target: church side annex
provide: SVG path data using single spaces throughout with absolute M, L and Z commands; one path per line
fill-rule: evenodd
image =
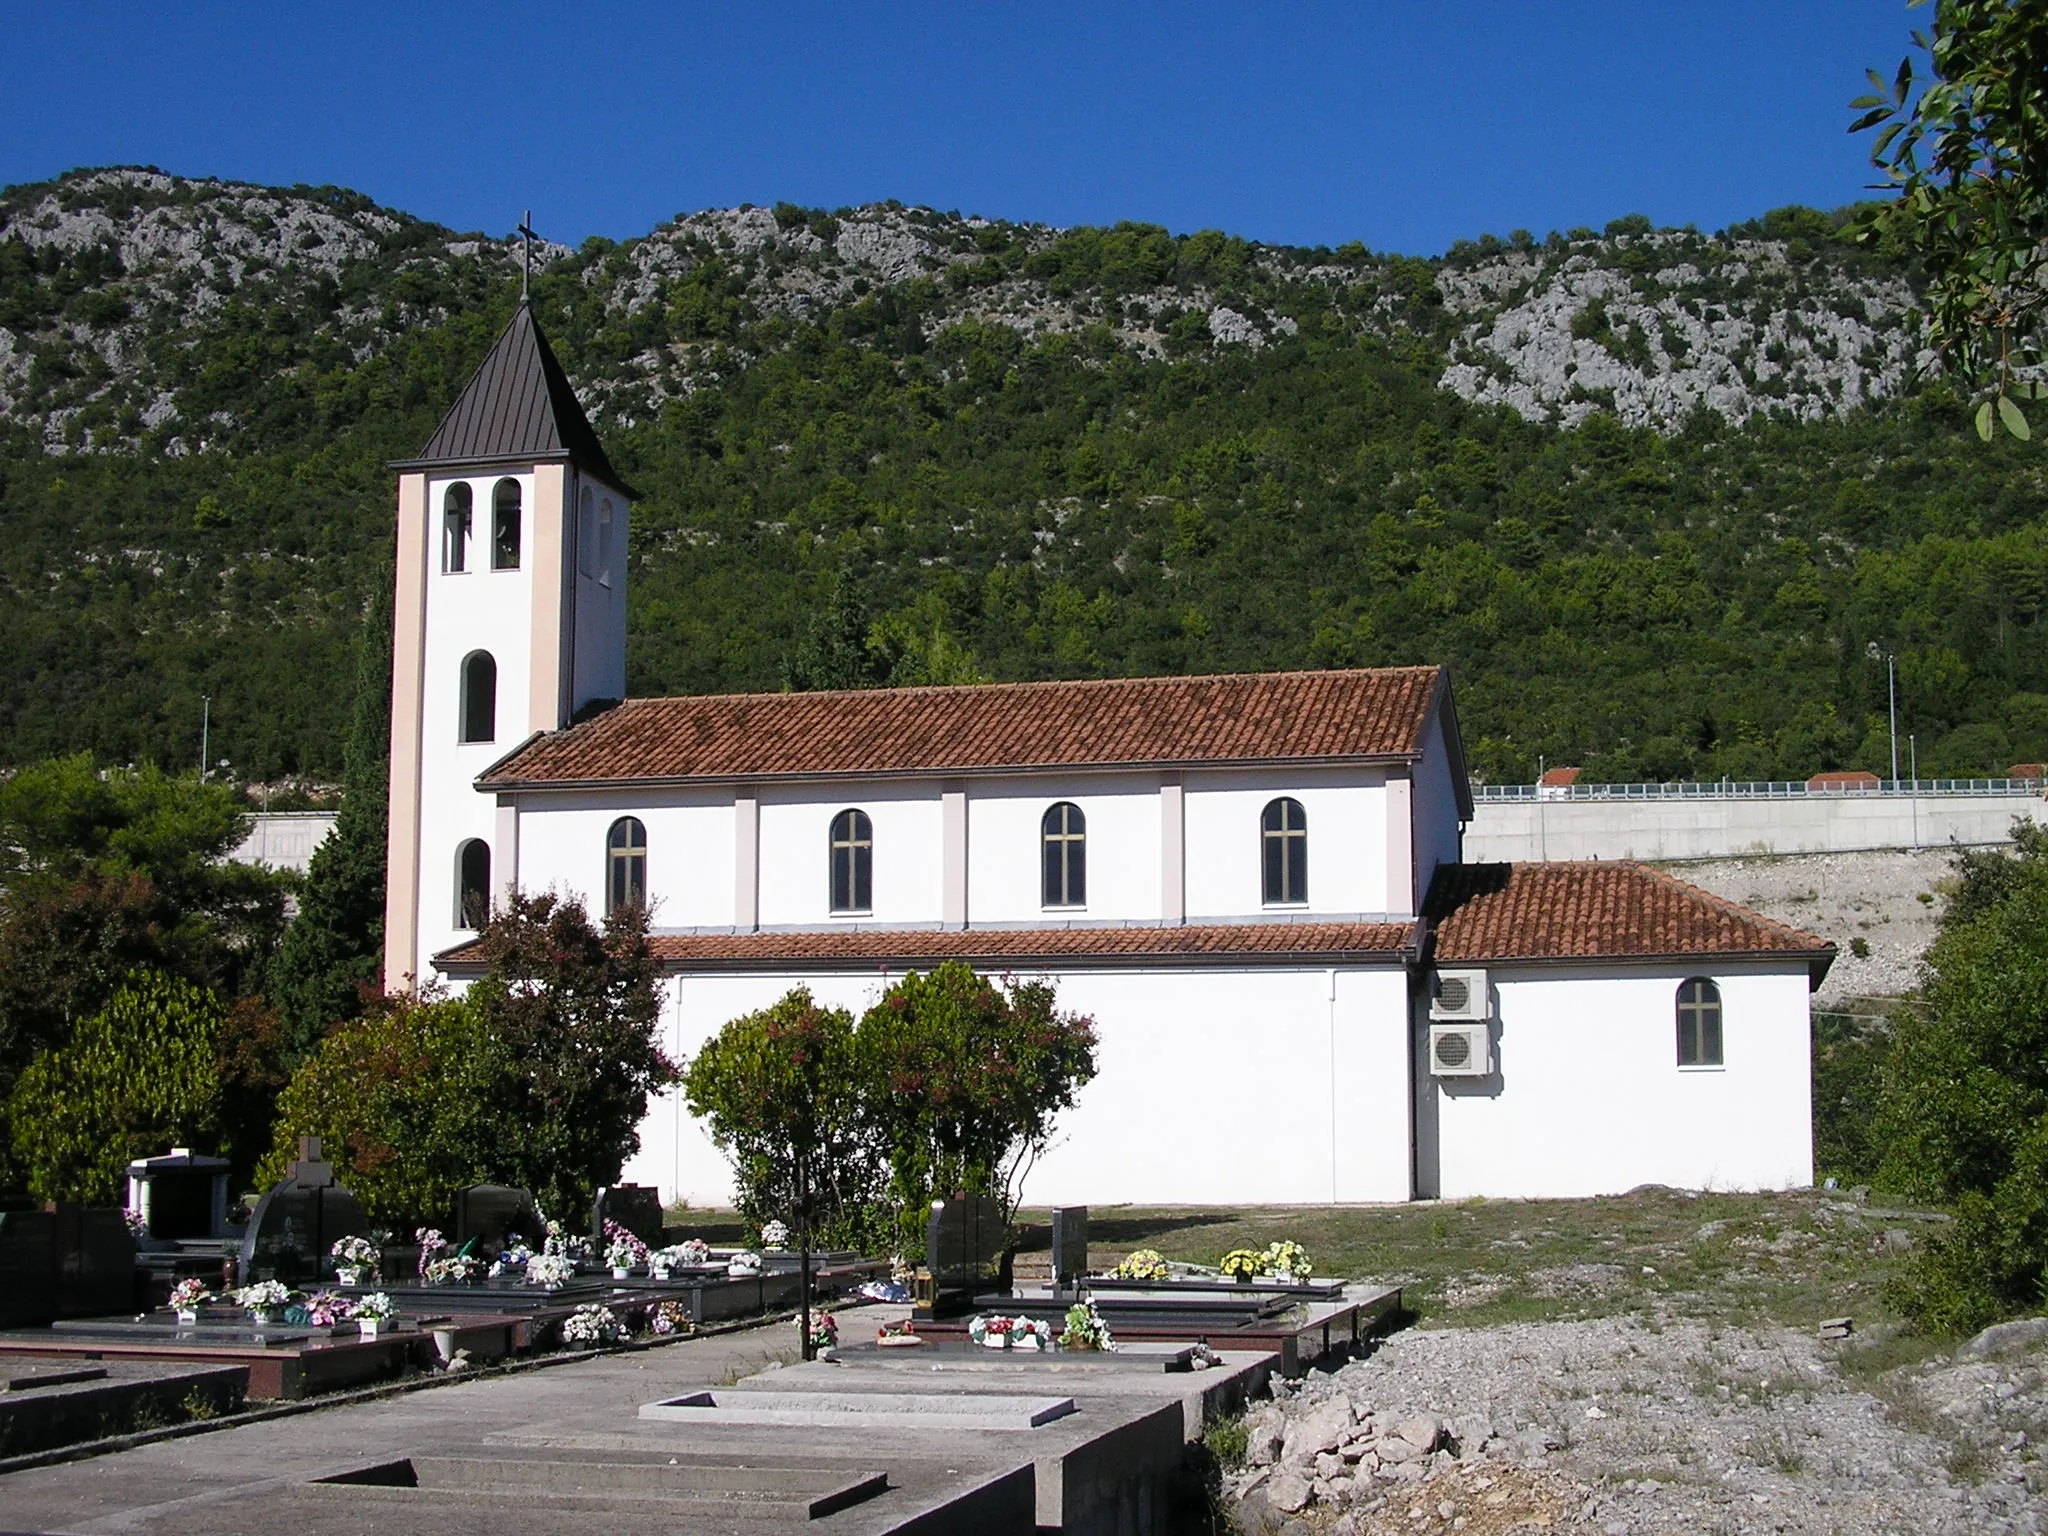
M 623 701 L 629 488 L 614 469 L 525 304 L 425 448 L 399 472 L 386 985 L 475 976 L 474 936 L 507 890 L 561 890 L 599 914 L 622 902 L 647 903 L 665 977 L 665 1048 L 684 1059 L 727 1021 L 804 984 L 823 1001 L 864 1009 L 890 977 L 955 957 L 991 971 L 1044 976 L 1100 1029 L 1099 1070 L 1028 1186 L 1033 1201 L 1299 1203 L 1610 1193 L 1648 1182 L 1732 1190 L 1796 1187 L 1812 1182 L 1809 991 L 1828 970 L 1833 946 L 1633 863 L 1465 865 L 1460 846 L 1472 805 L 1447 672 L 1436 667 Z M 627 1176 L 703 1205 L 729 1197 L 726 1163 L 672 1094 L 651 1108 Z

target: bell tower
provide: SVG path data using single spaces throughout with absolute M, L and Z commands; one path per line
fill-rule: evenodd
M 624 695 L 626 548 L 631 489 L 615 471 L 523 297 L 515 315 L 417 458 L 397 462 L 397 526 L 384 983 L 387 991 L 405 989 L 430 972 L 431 956 L 475 936 L 499 898 L 518 883 L 516 819 L 473 788 L 480 772 L 534 734 L 561 729 L 587 704 Z

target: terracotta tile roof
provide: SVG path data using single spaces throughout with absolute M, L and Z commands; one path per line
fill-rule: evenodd
M 737 780 L 1121 766 L 1412 758 L 1420 751 L 1434 702 L 1447 683 L 1440 667 L 827 692 L 684 697 L 628 701 L 587 722 L 527 742 L 479 777 L 479 787 L 705 779 Z
M 650 936 L 649 944 L 658 960 L 672 969 L 713 969 L 887 967 L 896 971 L 957 958 L 987 968 L 1238 959 L 1275 964 L 1298 958 L 1319 964 L 1341 959 L 1399 962 L 1415 934 L 1409 923 L 1284 922 L 1256 924 L 918 931 L 847 928 L 818 931 Z M 473 943 L 435 957 L 441 969 L 467 969 L 481 963 L 481 949 Z
M 1438 963 L 1708 956 L 1803 955 L 1823 974 L 1835 951 L 1833 945 L 1638 863 L 1620 861 L 1449 865 L 1438 868 L 1424 910 L 1434 929 L 1434 957 Z

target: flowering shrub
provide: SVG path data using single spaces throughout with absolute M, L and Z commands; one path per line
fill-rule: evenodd
M 316 1326 L 332 1326 L 347 1320 L 355 1314 L 354 1305 L 349 1299 L 335 1292 L 323 1290 L 308 1297 L 303 1305 L 309 1323 Z
M 666 1299 L 655 1306 L 649 1316 L 649 1326 L 652 1333 L 664 1336 L 694 1332 L 696 1326 L 683 1302 Z
M 1260 1274 L 1265 1268 L 1265 1257 L 1263 1252 L 1242 1248 L 1232 1250 L 1223 1257 L 1219 1266 L 1223 1274 L 1235 1278 L 1249 1278 Z
M 1169 1274 L 1167 1263 L 1157 1251 L 1149 1249 L 1140 1249 L 1130 1252 L 1110 1273 L 1112 1278 L 1140 1280 L 1165 1280 Z
M 1065 1328 L 1057 1340 L 1063 1349 L 1080 1351 L 1114 1351 L 1116 1346 L 1109 1330 L 1092 1302 L 1074 1304 L 1068 1309 L 1065 1319 Z
M 389 1296 L 381 1292 L 376 1292 L 358 1299 L 354 1305 L 354 1317 L 359 1320 L 377 1322 L 387 1321 L 396 1315 L 398 1308 Z
M 812 1316 L 808 1342 L 815 1351 L 836 1347 L 838 1340 L 838 1324 L 830 1312 L 820 1312 Z
M 574 1277 L 576 1270 L 575 1262 L 562 1254 L 545 1253 L 533 1257 L 525 1266 L 527 1284 L 548 1287 L 558 1286 L 567 1282 Z
M 790 1230 L 787 1224 L 779 1220 L 771 1220 L 760 1228 L 760 1243 L 764 1249 L 783 1249 L 789 1246 Z
M 234 1290 L 231 1294 L 234 1304 L 253 1313 L 273 1311 L 286 1305 L 292 1292 L 276 1279 L 257 1283 Z
M 1265 1273 L 1292 1274 L 1298 1279 L 1308 1279 L 1313 1272 L 1309 1252 L 1300 1245 L 1290 1240 L 1279 1240 L 1269 1245 L 1262 1257 Z
M 175 1311 L 192 1311 L 211 1299 L 211 1294 L 202 1281 L 195 1278 L 187 1278 L 176 1283 L 170 1292 L 169 1303 Z
M 627 1328 L 608 1308 L 600 1304 L 584 1304 L 562 1323 L 561 1338 L 566 1345 L 589 1347 L 612 1345 L 624 1342 L 629 1337 Z
M 424 1279 L 428 1285 L 451 1285 L 472 1283 L 483 1276 L 486 1267 L 480 1257 L 464 1254 L 452 1254 L 430 1260 L 424 1268 Z

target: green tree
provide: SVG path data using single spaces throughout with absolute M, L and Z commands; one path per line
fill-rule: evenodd
M 154 970 L 130 974 L 103 1008 L 84 1022 L 65 1044 L 38 1055 L 14 1086 L 7 1108 L 13 1151 L 31 1192 L 40 1199 L 106 1203 L 118 1199 L 123 1171 L 133 1158 L 160 1154 L 174 1144 L 204 1144 L 216 1129 L 221 1090 L 219 1050 L 225 1015 L 216 997 L 186 980 Z
M 1877 130 L 1871 158 L 1896 186 L 1898 197 L 1877 209 L 1868 226 L 1872 235 L 1893 242 L 1919 259 L 1928 277 L 1929 336 L 1953 372 L 1988 389 L 1975 417 L 1980 437 L 1992 438 L 1995 418 L 2017 437 L 2029 437 L 2028 421 L 2013 397 L 2035 396 L 2039 386 L 2019 380 L 2017 370 L 2039 361 L 2042 320 L 2048 305 L 2048 10 L 2013 0 L 1937 0 L 1931 26 L 1915 40 L 1926 57 L 1924 74 L 1906 57 L 1890 81 L 1870 70 L 1874 93 L 1851 103 L 1860 113 L 1853 130 Z
M 261 1188 L 281 1180 L 294 1159 L 299 1136 L 315 1135 L 370 1219 L 397 1229 L 446 1218 L 455 1190 L 502 1176 L 508 1165 L 506 1147 L 521 1131 L 504 1117 L 501 1094 L 517 1070 L 478 1007 L 468 999 L 396 997 L 336 1026 L 317 1043 L 280 1097 L 273 1144 L 256 1177 Z
M 1006 1217 L 1013 1211 L 1025 1176 L 1050 1139 L 1055 1119 L 1094 1076 L 1096 1036 L 1092 1019 L 1056 1010 L 1054 989 L 1045 982 L 1013 981 L 1002 989 L 961 962 L 948 962 L 923 975 L 913 972 L 891 987 L 860 1021 L 857 1037 L 877 1132 L 888 1151 L 891 1197 L 900 1236 L 915 1248 L 930 1201 L 956 1192 L 997 1197 Z
M 676 1081 L 678 1072 L 658 1043 L 660 1000 L 643 907 L 623 906 L 594 927 L 579 901 L 552 894 L 515 894 L 479 935 L 478 945 L 488 969 L 467 995 L 512 1068 L 493 1095 L 492 1114 L 504 1144 L 498 1163 L 504 1180 L 529 1188 L 549 1211 L 567 1213 L 589 1210 L 598 1187 L 616 1182 L 625 1161 L 638 1146 L 637 1130 L 651 1095 Z
M 1958 858 L 1959 885 L 1928 954 L 1919 1004 L 1898 1021 L 1883 1072 L 1878 1117 L 1886 1184 L 1954 1207 L 1954 1225 L 1929 1239 L 1895 1288 L 1895 1298 L 1922 1326 L 1944 1333 L 1971 1331 L 2010 1311 L 2040 1304 L 2048 1271 L 2048 833 L 2021 821 L 2013 854 L 1968 851 Z
M 872 627 L 868 608 L 857 583 L 848 571 L 842 570 L 835 575 L 823 607 L 812 614 L 796 647 L 784 658 L 783 687 L 795 691 L 827 691 L 880 687 L 890 682 L 888 662 L 870 642 Z
M 269 969 L 269 997 L 284 1023 L 287 1063 L 295 1065 L 331 1027 L 358 1015 L 380 978 L 386 889 L 390 643 L 388 620 L 381 603 L 374 606 L 357 651 L 355 712 L 346 754 L 342 803 L 332 830 L 314 852 L 300 897 L 298 914 L 285 933 Z
M 739 1211 L 756 1227 L 773 1218 L 812 1216 L 813 1226 L 829 1243 L 865 1249 L 887 1239 L 886 1223 L 878 1228 L 873 1216 L 887 1169 L 855 1043 L 855 1022 L 849 1011 L 818 1004 L 806 988 L 794 989 L 769 1008 L 729 1021 L 690 1061 L 682 1079 L 690 1112 L 706 1120 L 713 1140 L 733 1163 Z

